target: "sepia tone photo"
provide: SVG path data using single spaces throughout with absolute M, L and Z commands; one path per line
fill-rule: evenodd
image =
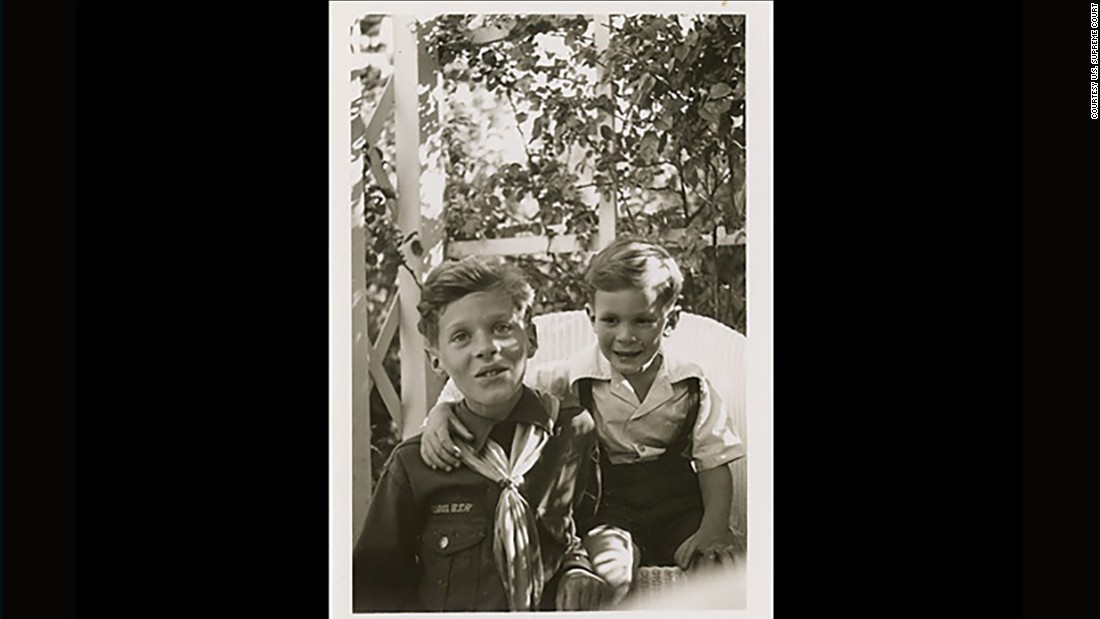
M 750 301 L 750 286 L 770 296 L 770 151 L 750 140 L 752 122 L 771 128 L 751 78 L 770 71 L 766 47 L 749 49 L 753 27 L 770 36 L 770 8 L 706 5 L 711 12 L 635 13 L 626 3 L 573 3 L 569 12 L 487 13 L 476 3 L 432 3 L 430 11 L 381 11 L 385 3 L 340 3 L 332 5 L 333 613 L 644 611 L 683 608 L 749 612 L 770 610 L 770 537 L 749 515 L 770 521 L 770 305 Z M 763 71 L 748 71 L 747 58 L 758 52 Z

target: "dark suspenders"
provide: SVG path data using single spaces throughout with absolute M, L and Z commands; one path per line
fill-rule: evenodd
M 580 472 L 585 490 L 579 494 L 576 510 L 579 525 L 586 530 L 585 522 L 596 513 L 600 505 L 603 487 L 604 467 L 611 466 L 605 450 L 597 444 L 591 453 L 586 465 L 587 469 Z M 672 458 L 692 460 L 693 433 L 699 410 L 701 395 L 701 381 L 694 377 L 689 378 L 688 411 L 676 434 L 663 455 L 657 459 L 667 461 Z M 594 403 L 592 395 L 592 379 L 586 378 L 577 382 L 580 405 L 589 411 L 594 411 Z

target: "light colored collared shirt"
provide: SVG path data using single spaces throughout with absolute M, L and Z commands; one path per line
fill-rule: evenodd
M 688 413 L 690 378 L 699 378 L 700 388 L 699 408 L 692 434 L 692 459 L 697 472 L 721 466 L 745 456 L 744 445 L 734 429 L 728 408 L 696 363 L 663 353 L 661 364 L 648 394 L 640 401 L 627 379 L 612 367 L 595 344 L 576 353 L 566 360 L 529 366 L 523 380 L 529 387 L 546 392 L 560 399 L 562 407 L 580 405 L 577 383 L 584 378 L 592 378 L 592 397 L 598 438 L 613 464 L 639 463 L 659 458 L 675 438 Z M 439 401 L 452 403 L 461 400 L 462 394 L 448 380 Z
M 698 365 L 688 360 L 664 354 L 652 385 L 644 400 L 639 400 L 630 384 L 594 346 L 575 353 L 569 360 L 529 367 L 524 381 L 529 385 L 562 398 L 562 406 L 579 404 L 578 381 L 592 378 L 592 396 L 598 436 L 612 464 L 638 463 L 655 459 L 663 454 L 676 436 L 688 413 L 690 378 L 698 378 L 701 389 L 698 413 L 692 434 L 692 458 L 697 471 L 715 468 L 744 456 L 744 446 L 734 429 L 729 411 Z

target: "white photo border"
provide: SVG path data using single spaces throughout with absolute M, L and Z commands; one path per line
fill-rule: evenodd
M 693 616 L 760 619 L 773 616 L 773 238 L 773 2 L 709 2 L 523 2 L 523 13 L 569 14 L 718 13 L 746 15 L 746 198 L 747 246 L 746 265 L 748 350 L 746 408 L 750 450 L 748 470 L 748 542 L 745 610 L 690 610 Z M 480 2 L 329 2 L 329 259 L 329 422 L 329 617 L 345 618 L 366 616 L 351 613 L 352 524 L 352 338 L 351 205 L 349 191 L 355 171 L 348 156 L 350 140 L 349 96 L 351 63 L 349 29 L 354 19 L 367 14 L 406 14 L 420 17 L 444 13 L 514 13 L 518 3 L 484 1 Z M 676 611 L 621 611 L 613 614 L 628 618 L 680 614 Z M 475 613 L 478 617 L 515 616 L 507 613 Z M 555 613 L 560 617 L 583 616 L 579 613 Z M 400 613 L 392 617 L 411 617 L 413 613 Z

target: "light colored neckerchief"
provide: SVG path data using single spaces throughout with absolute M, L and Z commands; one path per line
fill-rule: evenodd
M 496 566 L 507 594 L 511 611 L 526 611 L 536 607 L 541 598 L 544 581 L 544 571 L 535 514 L 519 491 L 525 475 L 536 463 L 549 437 L 543 429 L 527 423 L 516 423 L 510 461 L 501 446 L 490 438 L 478 455 L 463 449 L 460 458 L 469 468 L 501 486 L 502 490 L 497 504 L 494 531 L 493 549 Z

